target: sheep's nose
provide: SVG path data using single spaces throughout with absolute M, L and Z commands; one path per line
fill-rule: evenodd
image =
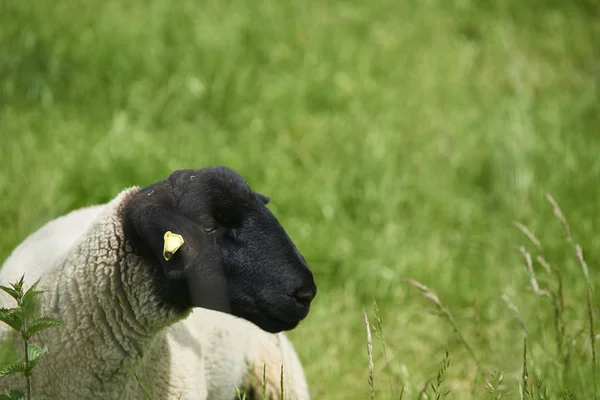
M 304 286 L 297 290 L 294 294 L 295 299 L 300 303 L 304 305 L 308 305 L 314 298 L 316 294 L 316 286 Z

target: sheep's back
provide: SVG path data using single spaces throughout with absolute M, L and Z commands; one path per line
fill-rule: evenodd
M 7 285 L 18 280 L 24 274 L 27 287 L 46 274 L 57 261 L 66 256 L 68 252 L 86 232 L 105 207 L 105 205 L 97 205 L 76 210 L 50 221 L 29 236 L 17 246 L 5 261 L 0 271 L 0 284 Z M 0 304 L 10 304 L 10 298 L 4 293 L 0 293 Z
M 0 270 L 0 281 L 4 284 L 18 279 L 25 273 L 26 282 L 33 282 L 42 276 L 58 259 L 67 254 L 68 250 L 81 238 L 104 208 L 104 204 L 79 209 L 48 222 L 29 236 L 17 246 L 6 260 Z

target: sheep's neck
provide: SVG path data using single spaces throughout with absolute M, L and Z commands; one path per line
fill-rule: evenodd
M 86 236 L 68 255 L 57 269 L 58 277 L 47 281 L 46 290 L 50 298 L 45 301 L 44 314 L 54 316 L 65 323 L 62 333 L 61 343 L 52 343 L 54 352 L 60 352 L 62 348 L 70 354 L 64 356 L 83 358 L 101 381 L 139 363 L 141 357 L 160 337 L 165 328 L 185 316 L 161 302 L 154 293 L 153 281 L 149 275 L 149 268 L 142 259 L 131 252 L 122 236 L 122 227 L 115 208 L 109 205 L 103 217 L 95 222 Z

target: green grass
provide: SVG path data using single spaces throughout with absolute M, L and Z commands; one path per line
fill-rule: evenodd
M 376 299 L 384 326 L 389 364 L 376 338 L 373 344 L 375 396 L 382 400 L 405 385 L 404 399 L 413 399 L 436 376 L 447 347 L 451 361 L 443 383 L 453 399 L 483 398 L 486 382 L 450 324 L 429 312 L 431 304 L 405 281 L 410 277 L 430 287 L 449 311 L 486 371 L 501 370 L 510 398 L 518 398 L 523 366 L 523 334 L 513 313 L 499 297 L 506 293 L 520 312 L 529 332 L 527 361 L 530 380 L 543 375 L 552 394 L 566 388 L 585 399 L 592 393 L 590 340 L 587 332 L 578 336 L 568 377 L 556 379 L 552 304 L 534 295 L 518 246 L 529 242 L 511 223 L 515 219 L 527 225 L 544 244 L 544 256 L 561 270 L 570 333 L 587 327 L 586 282 L 544 195 L 550 192 L 563 209 L 575 240 L 582 245 L 594 287 L 600 280 L 600 5 L 594 0 L 520 2 L 516 0 L 290 1 L 283 2 L 134 0 L 128 1 L 2 0 L 0 12 L 0 260 L 41 223 L 77 207 L 107 201 L 125 186 L 150 184 L 178 168 L 195 168 L 218 163 L 236 168 L 258 190 L 272 197 L 272 208 L 309 261 L 320 289 L 309 318 L 290 335 L 300 353 L 315 399 L 365 399 L 370 395 L 363 305 L 372 317 L 371 303 Z

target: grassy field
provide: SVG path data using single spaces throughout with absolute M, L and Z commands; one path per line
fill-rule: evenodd
M 372 324 L 377 325 L 372 303 L 378 302 L 386 349 L 373 332 L 374 386 L 376 399 L 397 399 L 404 384 L 404 399 L 415 399 L 430 379 L 435 379 L 447 348 L 450 362 L 443 383 L 449 399 L 499 398 L 485 389 L 502 372 L 501 398 L 519 399 L 523 380 L 523 330 L 502 294 L 516 306 L 528 332 L 527 367 L 530 385 L 542 383 L 552 398 L 594 398 L 592 349 L 584 274 L 545 195 L 551 192 L 569 221 L 573 240 L 582 246 L 593 288 L 600 280 L 600 4 L 594 0 L 558 1 L 476 0 L 272 1 L 268 2 L 167 0 L 131 1 L 2 0 L 0 12 L 0 259 L 6 258 L 13 247 L 42 223 L 77 207 L 107 201 L 125 186 L 150 184 L 175 170 L 223 163 L 241 172 L 256 189 L 272 197 L 272 208 L 305 255 L 316 276 L 320 290 L 309 318 L 290 334 L 298 350 L 316 399 L 369 399 L 367 337 L 362 310 L 364 306 Z M 539 285 L 558 293 L 558 280 L 535 261 L 538 251 L 512 222 L 525 223 L 543 244 L 543 255 L 562 276 L 562 295 L 556 298 L 565 333 L 557 335 L 553 302 L 535 294 L 518 245 L 531 252 Z M 406 281 L 413 278 L 433 289 L 460 329 L 458 335 L 432 302 Z M 598 318 L 599 293 L 591 292 L 592 315 Z

